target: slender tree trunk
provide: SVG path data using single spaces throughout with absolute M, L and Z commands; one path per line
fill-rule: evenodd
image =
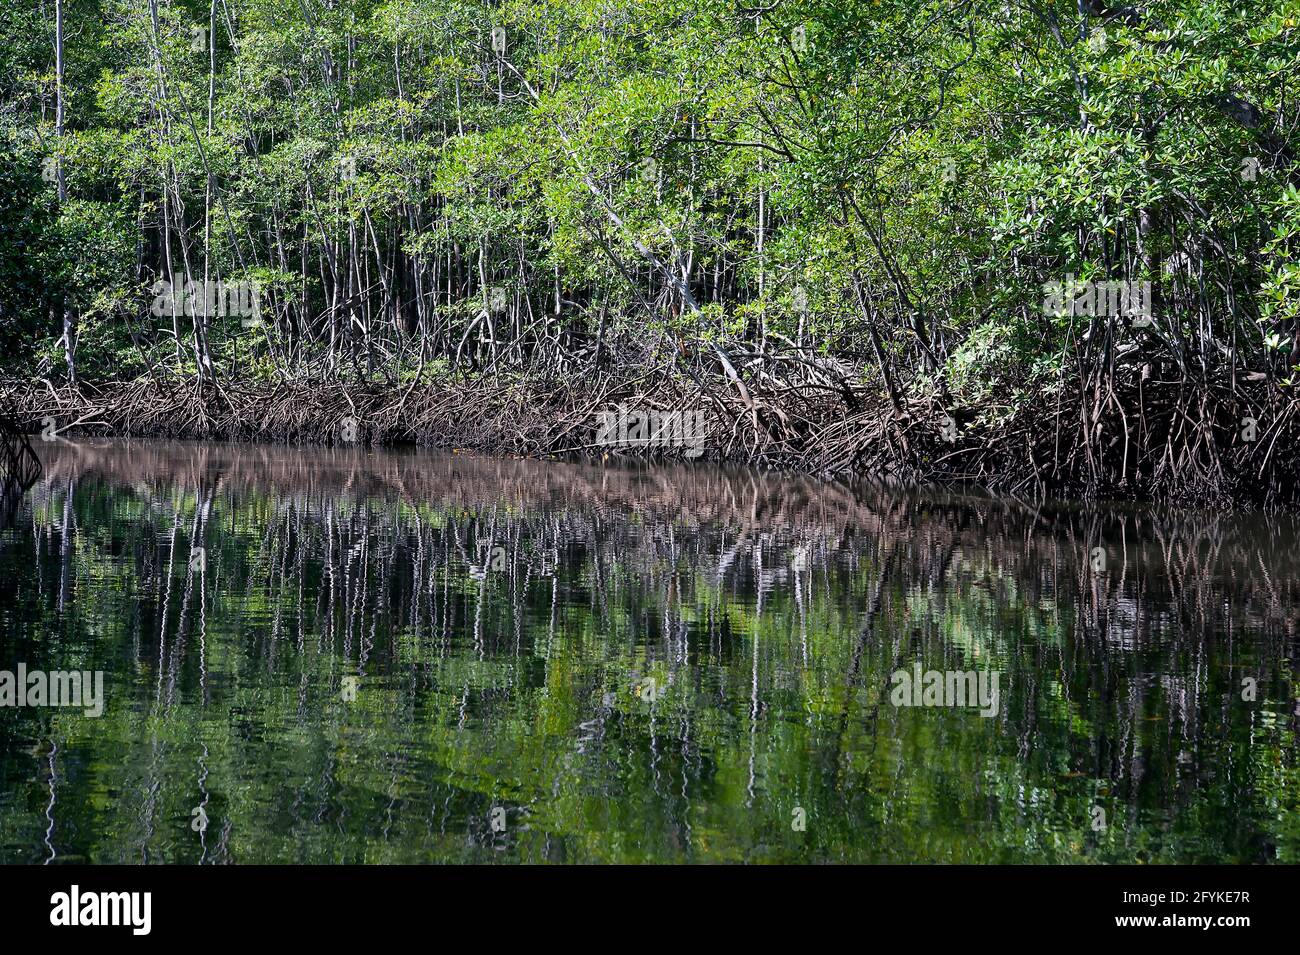
M 65 105 L 64 88 L 65 82 L 63 0 L 55 0 L 56 112 L 55 134 L 60 148 L 60 154 L 56 160 L 56 173 L 58 197 L 61 205 L 67 200 L 66 181 L 62 165 L 62 142 L 64 134 Z M 74 387 L 77 382 L 75 362 L 76 324 L 72 309 L 68 306 L 64 291 L 59 292 L 59 308 L 62 318 L 62 338 L 68 381 Z

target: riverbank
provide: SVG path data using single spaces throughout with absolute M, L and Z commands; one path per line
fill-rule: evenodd
M 864 474 L 940 484 L 975 484 L 1000 493 L 1028 496 L 1126 497 L 1224 508 L 1236 505 L 1294 506 L 1300 498 L 1300 429 L 1297 402 L 1263 383 L 1239 383 L 1231 390 L 1137 376 L 1085 394 L 1062 383 L 992 409 L 918 393 L 899 395 L 871 386 L 858 371 L 827 360 L 787 362 L 785 367 L 737 367 L 724 356 L 715 375 L 654 370 L 623 374 L 591 372 L 564 378 L 534 376 L 448 377 L 397 384 L 296 380 L 267 383 L 206 383 L 193 379 L 144 379 L 58 386 L 46 380 L 0 380 L 0 405 L 26 432 L 52 438 L 82 434 L 288 443 L 439 446 L 527 456 L 580 455 L 736 462 L 827 475 Z

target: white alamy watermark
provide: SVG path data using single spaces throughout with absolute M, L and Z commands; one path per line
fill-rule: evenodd
M 103 671 L 56 671 L 28 670 L 24 663 L 19 663 L 16 671 L 0 670 L 0 707 L 63 707 L 82 708 L 86 717 L 98 717 L 102 715 L 104 702 L 103 685 Z
M 1144 327 L 1151 324 L 1153 318 L 1152 303 L 1152 285 L 1150 281 L 1141 282 L 1118 280 L 1078 282 L 1072 272 L 1068 273 L 1064 281 L 1043 283 L 1043 309 L 1046 314 L 1057 317 L 1072 315 L 1131 317 L 1135 326 Z
M 149 935 L 151 929 L 151 893 L 147 891 L 115 892 L 81 892 L 77 884 L 73 884 L 68 892 L 57 892 L 51 895 L 50 925 L 58 927 L 71 926 L 129 926 L 137 936 Z
M 253 319 L 260 315 L 260 289 L 256 283 L 245 281 L 228 282 L 218 281 L 202 281 L 176 276 L 169 282 L 159 279 L 151 287 L 154 298 L 149 311 L 156 316 L 179 314 L 206 318 L 232 316 Z
M 486 542 L 480 542 L 476 550 L 481 561 L 469 565 L 469 572 L 471 577 L 477 580 L 484 580 L 490 572 L 498 572 L 507 570 L 507 552 L 505 547 L 500 545 L 492 545 Z
M 993 717 L 999 712 L 999 673 L 995 671 L 923 671 L 919 662 L 910 670 L 897 670 L 891 676 L 892 689 L 890 700 L 895 707 L 965 707 L 978 708 L 982 717 Z
M 705 412 L 701 411 L 665 411 L 628 409 L 621 404 L 616 411 L 603 411 L 596 414 L 598 426 L 595 441 L 597 445 L 632 447 L 684 447 L 686 457 L 693 458 L 702 455 L 706 428 Z

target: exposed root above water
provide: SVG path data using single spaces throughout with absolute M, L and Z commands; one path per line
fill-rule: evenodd
M 1213 506 L 1234 504 L 1295 505 L 1300 467 L 1297 401 L 1265 383 L 1167 381 L 1149 368 L 1104 383 L 1057 381 L 1002 417 L 916 390 L 895 397 L 841 365 L 800 355 L 729 360 L 708 375 L 651 369 L 637 373 L 594 372 L 560 379 L 540 376 L 445 378 L 399 385 L 307 380 L 237 385 L 151 379 L 58 387 L 46 382 L 0 382 L 0 403 L 26 429 L 50 440 L 81 434 L 360 445 L 413 443 L 533 456 L 571 454 L 731 461 L 824 474 L 870 474 L 912 481 L 977 484 L 1002 492 L 1032 496 L 1065 493 L 1089 497 L 1140 497 Z M 621 411 L 629 415 L 689 411 L 703 424 L 697 443 L 664 437 L 624 441 L 600 433 L 598 414 Z

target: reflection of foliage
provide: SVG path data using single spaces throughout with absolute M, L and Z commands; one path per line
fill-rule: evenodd
M 35 861 L 49 856 L 50 748 L 55 743 L 52 847 L 60 860 L 357 862 L 445 860 L 1297 861 L 1296 760 L 1287 647 L 1300 579 L 1285 521 L 1264 535 L 1245 518 L 1177 522 L 1149 512 L 1026 512 L 975 497 L 938 499 L 705 469 L 608 471 L 582 465 L 177 446 L 166 450 L 52 449 L 27 530 L 7 533 L 0 548 L 0 593 L 14 636 L 1 663 L 105 669 L 109 703 L 103 718 L 0 710 L 0 861 Z M 932 668 L 1001 671 L 1003 711 L 991 720 L 965 710 L 897 709 L 888 704 L 888 674 L 917 660 Z M 471 577 L 486 546 L 506 547 L 507 570 Z M 1096 540 L 1111 549 L 1110 572 L 1091 575 L 1086 554 Z M 1240 700 L 1241 676 L 1259 677 L 1259 702 Z M 805 573 L 789 569 L 795 542 L 808 546 Z M 506 809 L 507 832 L 490 831 L 491 807 Z M 637 692 L 652 679 L 666 692 L 652 704 Z M 212 821 L 203 835 L 189 828 L 198 805 Z M 791 831 L 793 808 L 807 810 L 807 832 Z M 1108 828 L 1092 830 L 1092 807 L 1105 808 Z M 348 676 L 360 680 L 355 703 L 341 693 Z
M 41 473 L 41 465 L 26 436 L 6 417 L 0 415 L 0 530 L 9 527 L 23 496 L 35 483 Z

